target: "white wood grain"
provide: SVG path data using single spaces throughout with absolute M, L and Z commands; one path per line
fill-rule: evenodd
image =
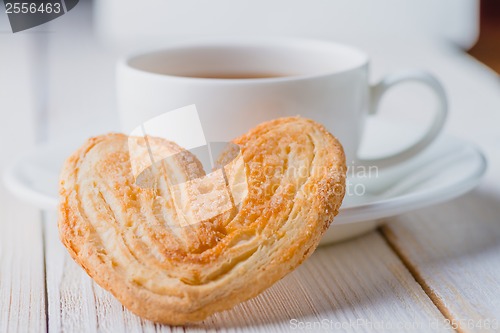
M 35 209 L 30 208 L 6 194 L 4 188 L 0 188 L 0 200 L 1 204 L 0 217 L 0 332 L 32 332 L 45 331 L 46 326 L 45 311 L 45 297 L 42 232 L 39 212 Z
M 54 215 L 49 217 L 46 227 L 47 241 L 47 266 L 49 313 L 49 332 L 65 331 L 108 332 L 126 331 L 133 332 L 169 332 L 199 330 L 266 332 L 289 331 L 295 327 L 291 320 L 304 323 L 321 322 L 331 325 L 342 324 L 349 330 L 355 332 L 422 331 L 436 324 L 440 327 L 435 331 L 444 331 L 444 318 L 378 233 L 374 232 L 358 239 L 337 245 L 320 249 L 296 271 L 256 298 L 241 304 L 232 310 L 214 315 L 202 323 L 185 327 L 169 327 L 142 320 L 123 308 L 111 295 L 92 282 L 83 270 L 74 263 L 58 239 Z M 372 329 L 367 325 L 380 325 Z M 404 330 L 404 324 L 411 328 Z
M 55 214 L 50 214 L 45 226 L 46 238 L 46 258 L 49 328 L 49 332 L 119 332 L 124 331 L 137 332 L 143 329 L 141 319 L 123 310 L 122 306 L 109 294 L 96 285 L 87 275 L 69 256 L 59 239 Z M 143 325 L 150 330 L 154 330 L 154 324 Z
M 383 229 L 385 236 L 402 257 L 443 313 L 456 322 L 461 332 L 500 331 L 500 197 L 477 190 L 470 194 L 452 202 L 395 218 Z M 488 320 L 492 327 L 488 328 Z
M 42 226 L 39 211 L 21 202 L 8 193 L 0 181 L 0 332 L 43 332 L 46 328 L 45 303 L 45 287 Z M 0 55 L 0 124 L 0 174 L 13 157 L 21 151 L 32 146 L 34 142 L 34 106 L 32 76 L 32 35 L 27 34 L 16 36 L 10 33 L 0 33 L 0 44 L 2 48 Z

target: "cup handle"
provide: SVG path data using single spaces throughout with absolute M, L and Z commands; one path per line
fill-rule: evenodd
M 380 168 L 384 168 L 396 165 L 413 157 L 423 151 L 438 135 L 444 126 L 448 110 L 448 104 L 445 90 L 441 84 L 434 76 L 427 72 L 419 70 L 410 70 L 388 75 L 379 83 L 371 87 L 371 102 L 369 112 L 370 115 L 374 115 L 378 110 L 379 104 L 382 97 L 387 90 L 396 85 L 403 82 L 412 81 L 420 82 L 428 86 L 434 91 L 438 98 L 439 105 L 431 126 L 422 138 L 412 145 L 404 150 L 395 154 L 383 158 L 367 159 L 360 159 L 360 163 L 364 165 L 374 165 Z

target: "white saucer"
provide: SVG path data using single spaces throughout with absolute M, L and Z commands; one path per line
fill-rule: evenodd
M 368 171 L 348 163 L 349 168 L 347 194 L 339 214 L 335 220 L 334 226 L 330 228 L 322 240 L 324 244 L 346 239 L 370 230 L 378 225 L 377 220 L 446 201 L 462 195 L 477 185 L 485 172 L 487 163 L 481 151 L 472 144 L 451 136 L 443 134 L 424 152 L 410 161 L 393 168 L 375 171 L 371 170 L 370 178 L 365 177 Z M 42 209 L 54 210 L 58 202 L 58 178 L 60 167 L 67 156 L 78 147 L 78 144 L 41 146 L 18 157 L 5 171 L 4 180 L 7 187 L 14 195 Z M 368 126 L 367 137 L 377 137 L 369 143 L 368 151 L 383 151 L 375 146 L 384 147 L 383 152 L 398 150 L 409 138 L 418 136 L 419 130 L 378 120 L 375 126 Z M 376 132 L 369 128 L 376 128 Z

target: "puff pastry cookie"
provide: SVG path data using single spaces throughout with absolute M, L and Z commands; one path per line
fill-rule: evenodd
M 109 134 L 90 139 L 65 162 L 60 181 L 59 231 L 61 239 L 71 255 L 99 285 L 111 292 L 124 306 L 141 317 L 160 323 L 181 324 L 202 320 L 215 312 L 224 310 L 257 295 L 290 272 L 312 253 L 337 213 L 344 195 L 346 167 L 344 154 L 340 143 L 319 124 L 301 117 L 290 117 L 263 123 L 234 141 L 219 159 L 220 168 L 206 176 L 195 156 L 171 142 L 156 138 L 130 138 L 121 134 Z M 161 157 L 155 165 L 146 165 L 150 156 Z M 150 146 L 148 151 L 130 148 Z

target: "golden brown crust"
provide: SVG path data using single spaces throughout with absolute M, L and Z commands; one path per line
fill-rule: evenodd
M 338 212 L 344 195 L 346 165 L 341 144 L 320 125 L 304 118 L 290 117 L 263 123 L 234 141 L 242 151 L 228 151 L 221 158 L 227 183 L 220 184 L 220 179 L 213 182 L 212 194 L 201 191 L 207 184 L 199 163 L 185 165 L 190 156 L 170 160 L 165 167 L 175 171 L 176 185 L 160 174 L 153 186 L 140 187 L 136 184 L 130 160 L 128 138 L 121 134 L 110 134 L 90 139 L 66 161 L 61 175 L 59 221 L 60 238 L 72 256 L 100 286 L 108 290 L 126 307 L 140 316 L 160 323 L 181 324 L 202 320 L 215 312 L 227 309 L 260 293 L 298 266 L 316 248 L 322 235 Z M 150 143 L 153 150 L 170 149 L 174 152 L 183 151 L 177 145 L 154 138 Z M 230 202 L 228 210 L 212 213 Z M 210 177 L 220 177 L 215 173 Z

